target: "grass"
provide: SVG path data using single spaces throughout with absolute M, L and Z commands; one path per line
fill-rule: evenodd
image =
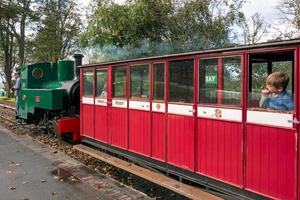
M 7 101 L 13 103 L 15 102 L 15 97 L 11 97 L 9 98 L 6 96 L 0 96 L 0 100 L 5 101 Z

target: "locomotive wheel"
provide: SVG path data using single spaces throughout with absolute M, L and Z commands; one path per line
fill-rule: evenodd
M 57 133 L 58 129 L 58 125 L 56 120 L 49 120 L 47 126 L 47 134 L 52 137 L 55 137 L 56 136 L 58 132 Z

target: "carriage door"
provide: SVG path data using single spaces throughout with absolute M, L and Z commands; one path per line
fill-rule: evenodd
M 82 134 L 84 137 L 88 137 L 94 139 L 94 71 L 90 69 L 83 69 L 83 82 L 82 101 L 82 108 L 81 112 L 82 122 Z
M 127 117 L 127 71 L 126 66 L 119 66 L 115 67 L 112 67 L 112 103 L 110 115 L 109 120 L 110 126 L 109 124 L 110 130 L 110 141 L 111 145 L 124 149 L 128 149 L 128 137 L 127 122 L 128 124 Z
M 151 146 L 150 123 L 150 104 L 149 100 L 150 88 L 149 82 L 150 78 L 149 73 L 149 64 L 139 64 L 130 66 L 130 88 L 129 111 L 129 150 L 143 155 L 150 156 Z
M 107 69 L 100 69 L 96 70 L 96 84 L 95 105 L 95 139 L 102 142 L 107 143 L 108 141 L 108 113 L 108 107 L 107 109 L 108 104 L 107 101 L 108 95 L 107 85 L 108 87 L 107 80 Z
M 290 49 L 289 51 L 274 52 L 255 54 L 249 54 L 249 72 L 248 101 L 246 131 L 246 188 L 274 199 L 296 199 L 296 149 L 297 123 L 296 114 L 293 107 L 294 98 L 297 94 L 295 92 L 295 51 Z M 289 77 L 289 82 L 286 88 L 285 96 L 282 97 L 283 93 L 273 96 L 270 92 L 267 96 L 268 100 L 263 105 L 260 101 L 262 96 L 262 92 L 266 87 L 266 77 L 273 72 L 285 72 Z M 291 97 L 289 101 L 287 97 Z
M 180 60 L 170 61 L 168 67 L 168 88 L 167 123 L 167 162 L 174 165 L 190 170 L 194 170 L 194 101 L 194 59 L 188 59 L 184 60 Z
M 207 58 L 200 58 L 199 65 L 199 97 L 197 111 L 197 159 L 196 172 L 232 184 L 239 187 L 243 186 L 243 164 L 242 137 L 243 139 L 242 112 L 242 56 L 238 55 L 234 56 Z
M 166 123 L 165 110 L 166 110 L 165 101 L 165 85 L 166 87 L 165 80 L 165 75 L 166 77 L 165 68 L 165 63 L 154 63 L 152 66 L 152 122 L 152 149 L 151 147 L 152 153 L 152 158 L 159 159 L 157 160 L 165 161 L 166 157 L 166 131 L 165 127 Z

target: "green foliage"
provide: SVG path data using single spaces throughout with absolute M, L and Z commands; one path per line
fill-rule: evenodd
M 195 50 L 220 47 L 227 46 L 230 44 L 230 35 L 232 31 L 232 26 L 239 20 L 240 14 L 240 9 L 243 4 L 242 0 L 229 1 L 227 0 L 191 0 L 189 1 L 182 1 L 184 2 L 183 6 L 179 7 L 176 12 L 171 18 L 170 32 L 171 41 L 179 41 L 180 45 L 183 46 L 184 50 Z
M 65 58 L 70 55 L 76 51 L 76 44 L 77 36 L 80 32 L 82 24 L 81 23 L 79 11 L 76 4 L 73 0 L 65 1 L 57 1 L 51 0 L 44 3 L 40 9 L 41 11 L 41 22 L 38 26 L 37 34 L 33 41 L 33 60 L 37 62 L 43 62 L 47 61 L 56 62 L 57 60 Z
M 154 1 L 139 0 L 124 5 L 120 5 L 112 3 L 104 4 L 95 9 L 85 33 L 81 37 L 81 45 L 84 46 L 92 45 L 96 44 L 102 46 L 110 44 L 119 47 L 123 47 L 126 45 L 137 46 L 142 39 L 148 39 L 151 41 L 162 41 L 165 30 L 167 16 L 170 11 L 170 2 L 157 0 Z
M 0 65 L 3 65 L 6 81 L 8 95 L 10 95 L 10 89 L 12 85 L 12 79 L 11 75 L 15 67 L 19 65 L 23 65 L 25 58 L 25 49 L 26 45 L 25 41 L 26 37 L 26 26 L 33 21 L 37 19 L 36 16 L 36 12 L 32 10 L 31 6 L 33 2 L 32 0 L 6 0 L 0 2 L 0 53 L 3 58 L 3 63 L 0 63 Z
M 116 59 L 124 58 L 156 55 L 186 51 L 192 51 L 206 48 L 221 47 L 230 44 L 232 27 L 238 20 L 241 15 L 239 10 L 243 4 L 243 0 L 236 0 L 232 1 L 226 0 L 154 0 L 150 1 L 142 0 L 133 0 L 121 5 L 116 4 L 110 1 L 105 3 L 98 3 L 90 18 L 87 29 L 80 37 L 81 47 L 95 46 L 105 57 Z

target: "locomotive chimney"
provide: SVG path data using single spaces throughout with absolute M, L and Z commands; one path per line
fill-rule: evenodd
M 79 77 L 79 73 L 80 73 L 78 66 L 82 65 L 82 58 L 85 57 L 81 54 L 74 54 L 73 56 L 75 60 L 75 67 L 76 73 L 76 77 Z

